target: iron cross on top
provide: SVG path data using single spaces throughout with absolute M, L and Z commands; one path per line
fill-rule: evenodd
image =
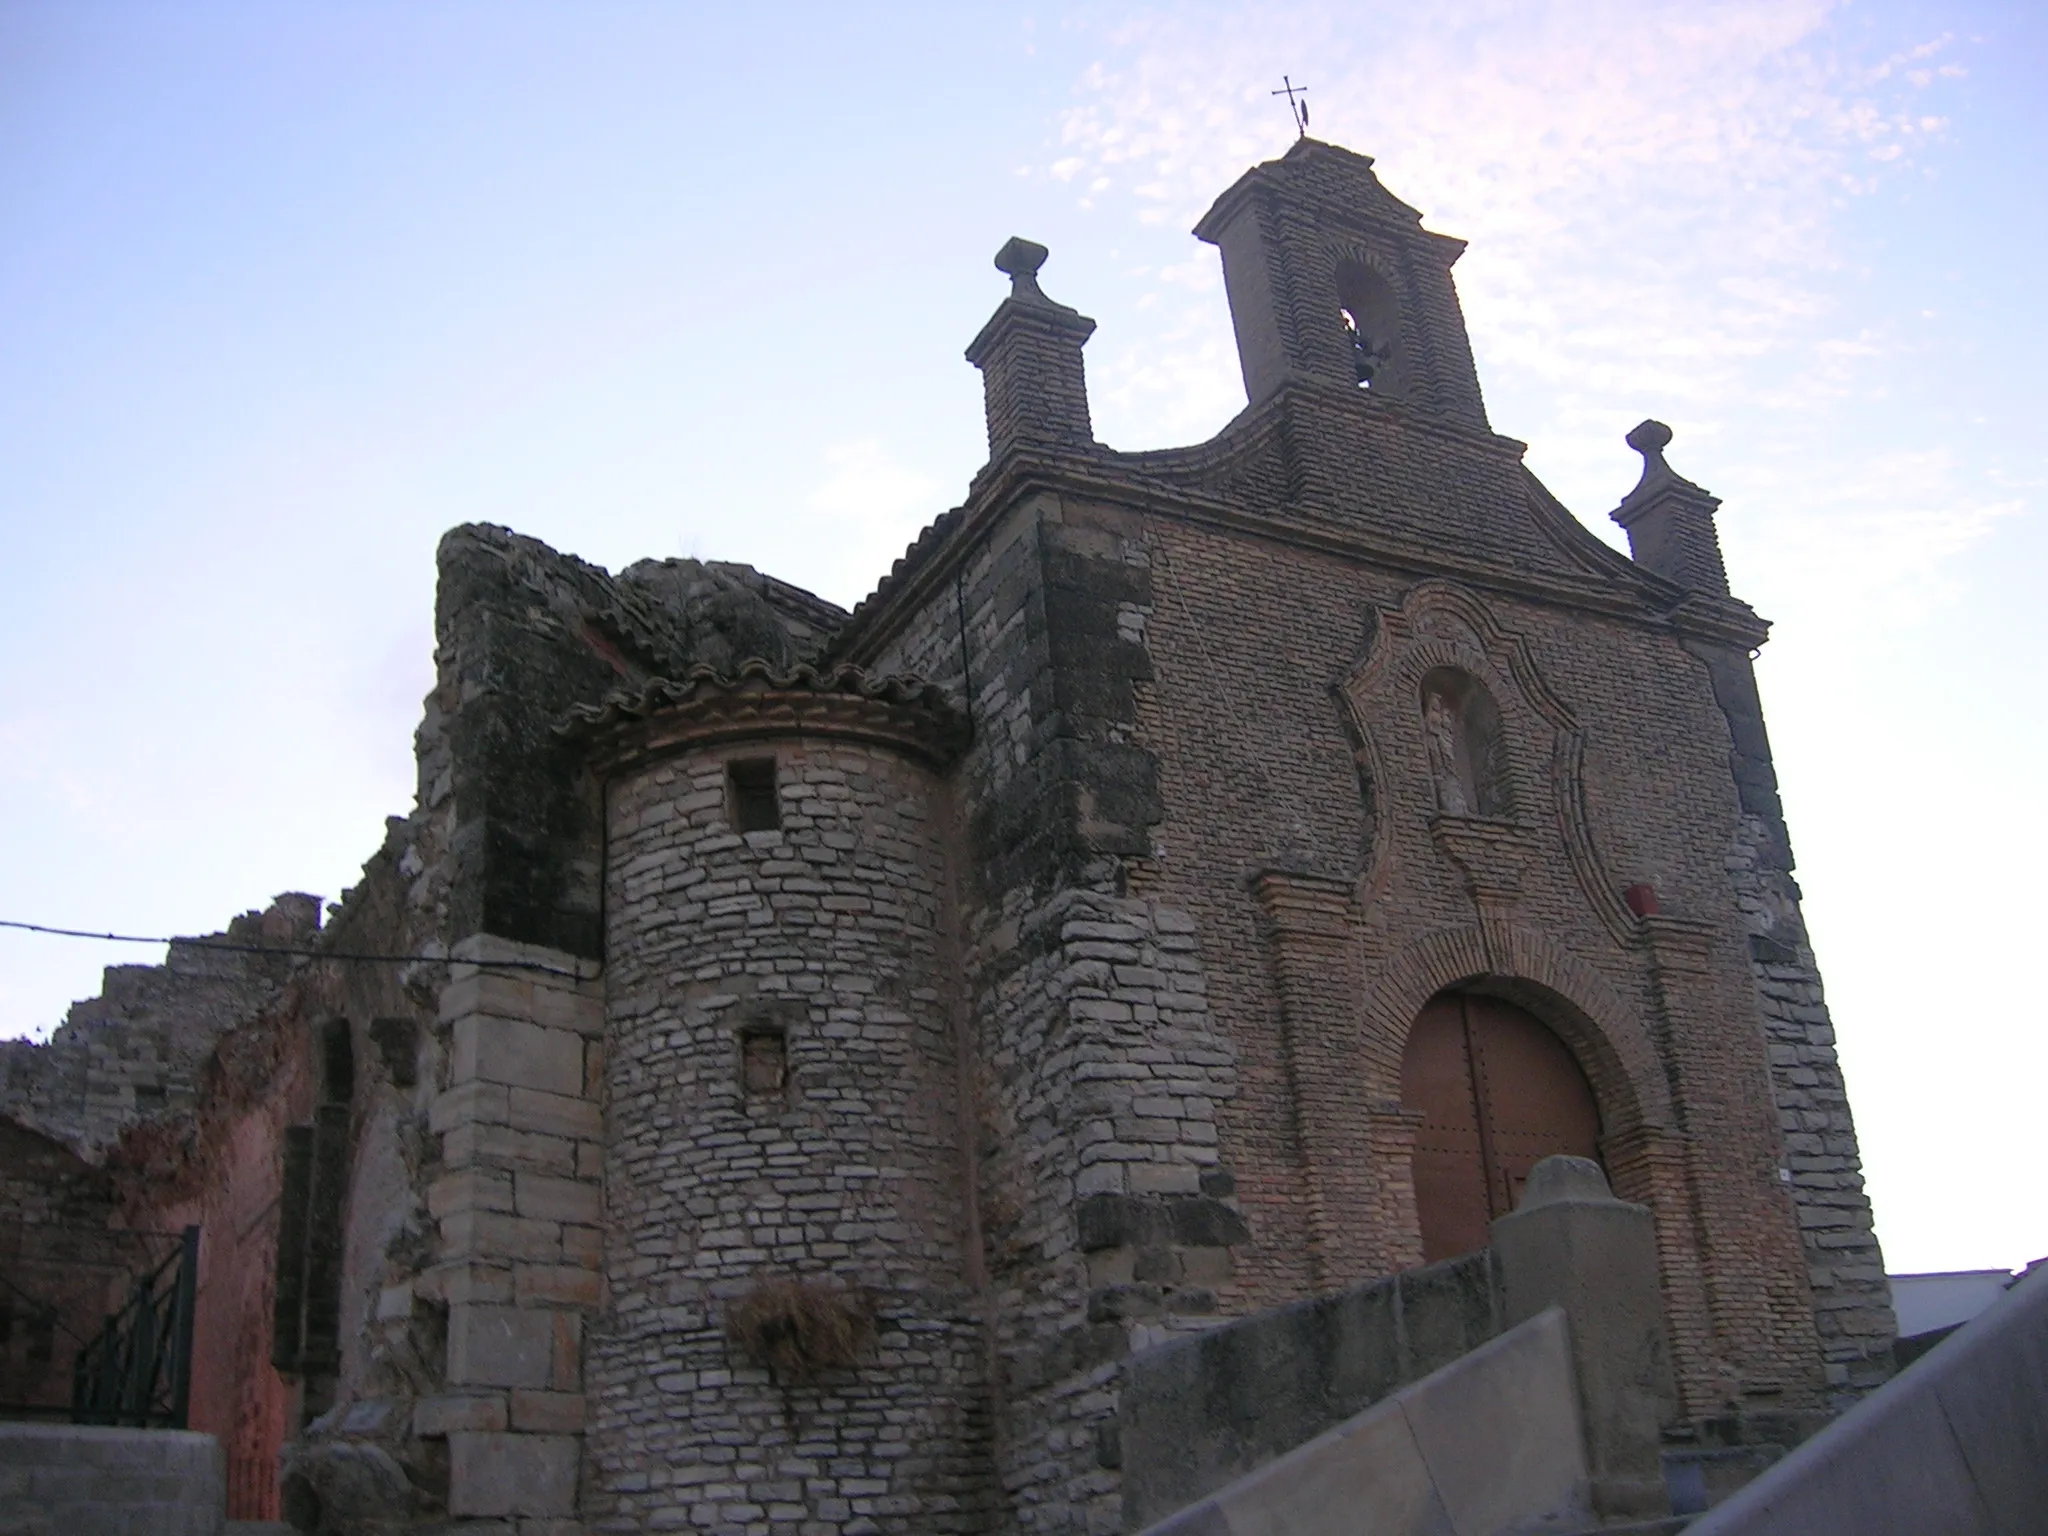
M 1296 122 L 1300 136 L 1305 137 L 1309 121 L 1309 111 L 1307 101 L 1307 87 L 1294 87 L 1288 75 L 1283 75 L 1283 89 L 1270 92 L 1272 96 L 1287 96 L 1290 111 Z

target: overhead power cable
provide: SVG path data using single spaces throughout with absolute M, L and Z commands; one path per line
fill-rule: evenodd
M 538 961 L 469 959 L 445 954 L 385 954 L 336 951 L 306 947 L 247 943 L 211 938 L 141 936 L 75 929 L 0 919 L 0 927 L 45 935 L 87 939 L 119 943 L 175 946 L 243 954 L 292 957 L 358 963 L 401 964 L 425 963 L 473 965 L 480 970 L 537 973 L 582 981 L 594 979 L 597 973 L 568 969 Z

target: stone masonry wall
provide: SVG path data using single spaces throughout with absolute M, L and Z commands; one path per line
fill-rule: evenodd
M 1120 1525 L 1116 1402 L 1123 1361 L 1131 1351 L 1214 1319 L 1233 1280 L 1231 1246 L 1246 1236 L 1218 1150 L 1217 1119 L 1236 1082 L 1235 1054 L 1210 1017 L 1199 947 L 1189 915 L 1156 902 L 1067 890 L 991 924 L 972 951 L 978 1093 L 984 1117 L 981 1171 L 1002 1384 L 1003 1478 L 1009 1529 L 1038 1532 L 1114 1531 Z
M 612 785 L 607 1006 L 610 1058 L 607 1309 L 591 1353 L 591 1523 L 600 1531 L 981 1532 L 990 1528 L 991 1472 L 984 1331 L 962 1154 L 946 792 L 937 778 L 885 747 L 801 739 L 684 754 L 627 775 Z M 778 1376 L 727 1324 L 770 1285 L 807 1284 L 824 1304 L 872 1307 L 875 1337 L 854 1365 Z M 780 828 L 737 833 L 729 820 L 727 758 L 772 755 L 777 767 Z
M 1861 1168 L 1860 1153 L 1836 1047 L 1834 1027 L 1790 877 L 1769 867 L 1770 835 L 1760 817 L 1745 817 L 1729 859 L 1730 874 L 1750 933 L 1750 949 L 1793 1194 L 1806 1252 L 1815 1316 L 1831 1394 L 1848 1401 L 1891 1375 L 1890 1345 L 1897 1328 Z
M 968 805 L 972 878 L 964 883 L 962 929 L 979 1129 L 976 1165 L 996 1336 L 998 1457 L 1004 1504 L 999 1530 L 1074 1531 L 1118 1528 L 1116 1382 L 1128 1351 L 1236 1309 L 1233 1246 L 1246 1240 L 1230 1170 L 1217 1154 L 1217 1123 L 1238 1082 L 1238 1057 L 1210 1014 L 1202 943 L 1186 910 L 1130 895 L 1126 859 L 1150 856 L 1158 803 L 1151 756 L 1136 736 L 1137 688 L 1150 671 L 1143 640 L 1149 574 L 1126 546 L 1070 521 L 1059 497 L 1023 497 L 872 663 L 880 670 L 911 670 L 963 691 L 976 725 L 975 744 L 955 772 Z
M 378 1310 L 403 1319 L 424 1305 L 446 1309 L 445 1385 L 413 1409 L 412 1434 L 445 1444 L 446 1513 L 508 1536 L 553 1536 L 576 1529 L 584 1408 L 584 1328 L 601 1295 L 604 1023 L 601 984 L 576 980 L 577 961 L 567 954 L 478 934 L 458 943 L 440 999 L 440 1018 L 450 1037 L 445 1086 L 432 1103 L 430 1126 L 439 1138 L 439 1174 L 426 1193 L 438 1230 L 437 1261 L 414 1281 L 385 1289 Z M 477 961 L 518 962 L 547 970 L 479 970 Z
M 192 1110 L 199 1096 L 199 1072 L 219 1037 L 257 1013 L 292 973 L 292 959 L 204 948 L 205 939 L 245 945 L 306 946 L 318 940 L 319 899 L 292 892 L 278 897 L 266 911 L 245 913 L 232 921 L 226 931 L 169 946 L 164 964 L 107 966 L 101 995 L 76 1003 L 48 1042 L 0 1041 L 0 1114 L 72 1146 L 88 1159 L 101 1157 L 128 1127 L 149 1116 Z

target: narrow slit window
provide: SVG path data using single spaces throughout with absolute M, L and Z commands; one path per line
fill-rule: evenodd
M 744 1096 L 750 1100 L 780 1099 L 785 1096 L 787 1084 L 787 1047 L 784 1031 L 773 1028 L 753 1028 L 742 1032 L 740 1039 L 741 1077 Z
M 321 1040 L 322 1082 L 324 1101 L 329 1104 L 347 1104 L 352 1100 L 354 1084 L 354 1058 L 352 1032 L 348 1021 L 344 1018 L 330 1020 L 322 1027 Z
M 736 760 L 727 765 L 731 823 L 741 833 L 780 830 L 780 812 L 775 759 L 766 758 Z

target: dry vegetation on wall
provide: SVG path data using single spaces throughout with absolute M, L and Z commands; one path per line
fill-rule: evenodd
M 813 1382 L 827 1371 L 854 1367 L 875 1336 L 875 1314 L 871 1297 L 817 1281 L 786 1277 L 763 1277 L 726 1310 L 726 1335 L 750 1360 L 766 1368 L 779 1384 Z

